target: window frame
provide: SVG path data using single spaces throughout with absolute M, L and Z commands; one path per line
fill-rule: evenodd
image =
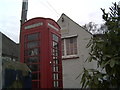
M 62 50 L 62 54 L 63 52 L 65 53 L 61 55 L 65 55 L 61 57 L 63 58 L 61 59 L 74 58 L 78 58 L 79 57 L 78 54 L 78 39 L 77 41 L 78 35 L 70 35 L 72 36 L 68 36 L 62 37 L 63 42 L 62 40 L 62 42 L 65 44 L 63 46 L 65 47 L 61 48 L 65 50 L 64 51 Z M 69 55 L 67 55 L 67 49 L 66 44 L 67 40 L 65 39 L 70 39 L 71 38 L 76 38 L 77 50 L 77 54 Z
M 40 79 L 40 71 L 41 73 L 40 68 L 40 61 L 41 63 L 40 59 L 41 61 L 40 50 L 41 44 L 40 46 L 41 42 L 41 33 L 39 32 L 35 32 L 33 33 L 27 34 L 23 37 L 25 37 L 24 40 L 24 61 L 31 70 L 32 72 L 33 78 L 32 76 L 32 81 L 39 81 Z M 36 60 L 36 61 L 33 60 L 37 59 Z M 36 41 L 36 45 L 35 43 Z M 31 57 L 31 61 L 30 59 Z M 30 53 L 32 54 L 29 54 Z

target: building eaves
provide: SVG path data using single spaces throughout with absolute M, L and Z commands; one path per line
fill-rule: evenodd
M 65 16 L 66 17 L 77 25 L 82 28 L 88 33 L 93 36 L 93 34 L 83 27 L 81 26 L 73 20 L 66 15 L 67 14 L 62 13 L 62 14 L 58 20 L 57 19 L 57 23 L 60 19 L 61 18 L 63 17 L 61 16 Z
M 3 36 L 13 43 L 18 44 L 15 42 L 7 36 L 1 32 L 0 32 L 2 35 Z

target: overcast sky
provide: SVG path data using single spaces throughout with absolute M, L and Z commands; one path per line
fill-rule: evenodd
M 28 0 L 28 13 L 27 18 L 30 19 L 36 17 L 42 17 L 51 18 L 55 20 L 56 22 L 60 17 L 62 13 L 64 13 L 73 20 L 82 26 L 83 25 L 88 23 L 91 22 L 91 21 L 97 23 L 95 24 L 99 24 L 103 23 L 102 16 L 102 10 L 101 12 L 100 8 L 105 8 L 107 12 L 109 11 L 109 7 L 112 6 L 112 2 L 117 2 L 117 4 L 119 0 Z M 20 24 L 21 14 L 22 4 L 22 0 L 0 0 L 0 32 L 4 33 L 7 36 L 16 42 L 19 42 L 19 38 Z

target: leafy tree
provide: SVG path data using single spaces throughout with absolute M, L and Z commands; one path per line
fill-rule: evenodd
M 101 9 L 103 13 L 103 18 L 105 21 L 105 25 L 107 26 L 107 30 L 104 31 L 104 37 L 101 38 L 96 36 L 96 37 L 91 38 L 91 39 L 87 46 L 91 48 L 90 55 L 90 57 L 85 61 L 92 62 L 94 59 L 97 63 L 97 69 L 86 69 L 84 68 L 82 75 L 81 83 L 83 88 L 89 87 L 90 88 L 120 88 L 120 30 L 119 26 L 120 18 L 120 10 L 116 2 L 112 4 L 114 5 L 109 8 L 110 12 L 106 13 L 105 10 L 106 9 Z
M 99 25 L 94 23 L 95 22 L 90 22 L 87 24 L 83 25 L 83 26 L 85 29 L 93 34 L 103 34 L 107 29 L 106 25 L 104 24 Z
M 84 25 L 83 27 L 89 31 L 89 32 L 93 33 L 97 32 L 98 28 L 97 30 L 97 24 L 96 24 L 93 22 L 89 22 L 89 23 Z

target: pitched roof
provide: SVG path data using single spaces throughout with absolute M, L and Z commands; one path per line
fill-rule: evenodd
M 83 27 L 81 26 L 70 18 L 65 14 L 63 12 L 60 17 L 57 21 L 58 22 L 64 15 L 66 17 L 77 25 L 82 28 L 88 33 L 92 35 L 94 35 L 92 33 L 87 30 Z

